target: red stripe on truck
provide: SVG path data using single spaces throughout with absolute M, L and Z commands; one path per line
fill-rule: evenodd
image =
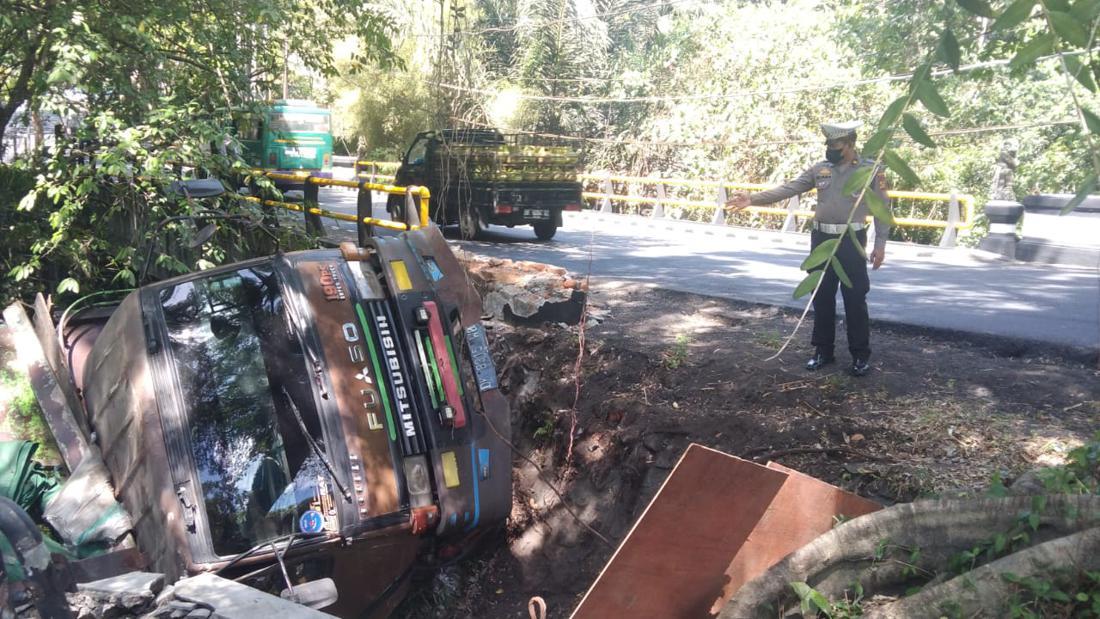
M 454 377 L 457 375 L 457 368 L 452 368 L 438 307 L 434 301 L 427 301 L 423 304 L 429 315 L 428 330 L 432 343 L 433 353 L 440 371 L 447 403 L 454 409 L 454 416 L 453 427 L 460 428 L 466 426 L 466 416 L 462 400 Z

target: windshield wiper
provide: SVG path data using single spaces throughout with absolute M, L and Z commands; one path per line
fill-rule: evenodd
M 307 336 L 298 308 L 297 289 L 292 287 L 276 265 L 274 269 L 275 277 L 284 296 L 283 306 L 286 312 L 288 325 L 296 336 L 313 370 L 314 380 L 323 399 L 328 399 L 328 395 L 324 381 L 324 363 Z
M 354 502 L 353 498 L 336 473 L 334 467 L 328 459 L 324 452 L 310 433 L 298 408 L 291 397 L 285 386 L 281 386 L 281 390 L 296 421 L 306 441 L 314 453 L 322 463 L 345 499 L 350 503 Z

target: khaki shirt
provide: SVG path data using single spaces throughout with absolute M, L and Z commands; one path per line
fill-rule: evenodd
M 873 166 L 874 160 L 865 159 L 853 164 L 834 164 L 824 161 L 814 164 L 795 179 L 777 187 L 750 195 L 750 203 L 757 206 L 774 203 L 786 199 L 813 189 L 817 189 L 817 205 L 815 209 L 815 220 L 822 223 L 835 224 L 845 224 L 859 194 L 845 194 L 842 190 L 848 179 L 857 168 Z M 889 235 L 890 227 L 888 223 L 875 218 L 875 248 L 883 248 Z M 870 189 L 881 197 L 889 206 L 889 202 L 883 185 L 883 178 L 880 170 L 875 173 Z M 871 214 L 865 200 L 860 203 L 852 219 L 853 222 L 863 222 Z

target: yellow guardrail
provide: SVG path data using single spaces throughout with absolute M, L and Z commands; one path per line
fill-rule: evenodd
M 902 217 L 895 216 L 895 225 L 904 226 L 938 228 L 954 227 L 958 230 L 968 229 L 973 226 L 975 205 L 973 197 L 966 194 L 899 191 L 888 191 L 887 196 L 892 199 L 947 202 L 949 206 L 953 203 L 963 208 L 956 221 Z M 712 189 L 763 190 L 773 186 L 765 184 L 685 179 L 671 179 L 614 175 L 580 174 L 577 179 L 582 183 L 600 182 L 625 183 L 644 186 L 680 187 L 696 189 Z M 717 201 L 696 200 L 655 196 L 639 196 L 593 191 L 586 191 L 581 193 L 584 199 L 593 200 L 607 199 L 614 202 L 711 209 L 722 207 Z M 763 214 L 813 217 L 813 210 L 758 206 L 749 206 L 744 211 Z
M 401 162 L 397 161 L 378 161 L 356 160 L 356 165 L 365 167 L 370 166 L 374 166 L 380 168 L 390 168 L 395 169 L 399 167 Z
M 419 186 L 407 187 L 360 181 L 352 181 L 314 176 L 306 171 L 289 173 L 273 172 L 260 169 L 252 169 L 251 173 L 255 176 L 261 175 L 274 180 L 306 183 L 317 186 L 334 186 L 367 191 L 376 191 L 394 195 L 413 196 L 418 197 L 419 207 L 418 213 L 419 225 L 410 226 L 403 223 L 369 217 L 365 217 L 361 219 L 357 216 L 329 211 L 315 207 L 307 207 L 293 203 L 270 200 L 249 196 L 244 198 L 264 205 L 278 207 L 328 218 L 349 221 L 391 229 L 400 230 L 416 229 L 426 227 L 430 221 L 430 192 L 427 187 Z

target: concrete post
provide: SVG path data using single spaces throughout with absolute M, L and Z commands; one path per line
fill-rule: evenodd
M 985 213 L 990 223 L 988 235 L 979 242 L 979 249 L 1000 254 L 1009 258 L 1015 259 L 1019 239 L 1016 234 L 1017 225 L 1024 212 L 1024 206 L 1014 201 L 1000 200 L 991 200 L 985 204 Z
M 613 213 L 613 209 L 611 197 L 613 194 L 613 187 L 610 178 L 610 174 L 608 174 L 606 178 L 601 181 L 601 193 L 603 194 L 601 198 L 599 211 L 602 213 Z
M 955 247 L 958 233 L 957 225 L 960 220 L 959 204 L 956 192 L 952 190 L 950 197 L 947 224 L 938 246 L 946 248 Z
M 728 199 L 725 186 L 720 184 L 718 188 L 716 199 L 717 203 L 717 207 L 713 216 L 711 223 L 715 225 L 725 225 L 725 205 Z
M 368 241 L 373 235 L 373 226 L 369 226 L 363 223 L 364 218 L 373 217 L 372 192 L 364 186 L 366 182 L 360 181 L 357 196 L 357 218 L 356 227 L 359 247 L 365 247 Z
M 665 218 L 664 205 L 666 198 L 665 186 L 663 182 L 657 182 L 657 200 L 652 211 L 651 216 L 654 218 Z
M 788 200 L 787 207 L 787 214 L 782 229 L 785 232 L 792 232 L 797 231 L 798 227 L 797 222 L 797 217 L 796 213 L 800 207 L 800 195 L 796 194 Z
M 323 223 L 319 214 L 311 214 L 310 209 L 319 208 L 319 186 L 309 181 L 311 177 L 307 177 L 304 181 L 303 210 L 307 233 L 319 237 L 324 235 L 324 228 Z
M 420 187 L 412 185 L 407 188 L 404 218 L 404 223 L 411 228 L 420 224 L 419 211 L 419 194 L 413 192 L 418 192 Z

